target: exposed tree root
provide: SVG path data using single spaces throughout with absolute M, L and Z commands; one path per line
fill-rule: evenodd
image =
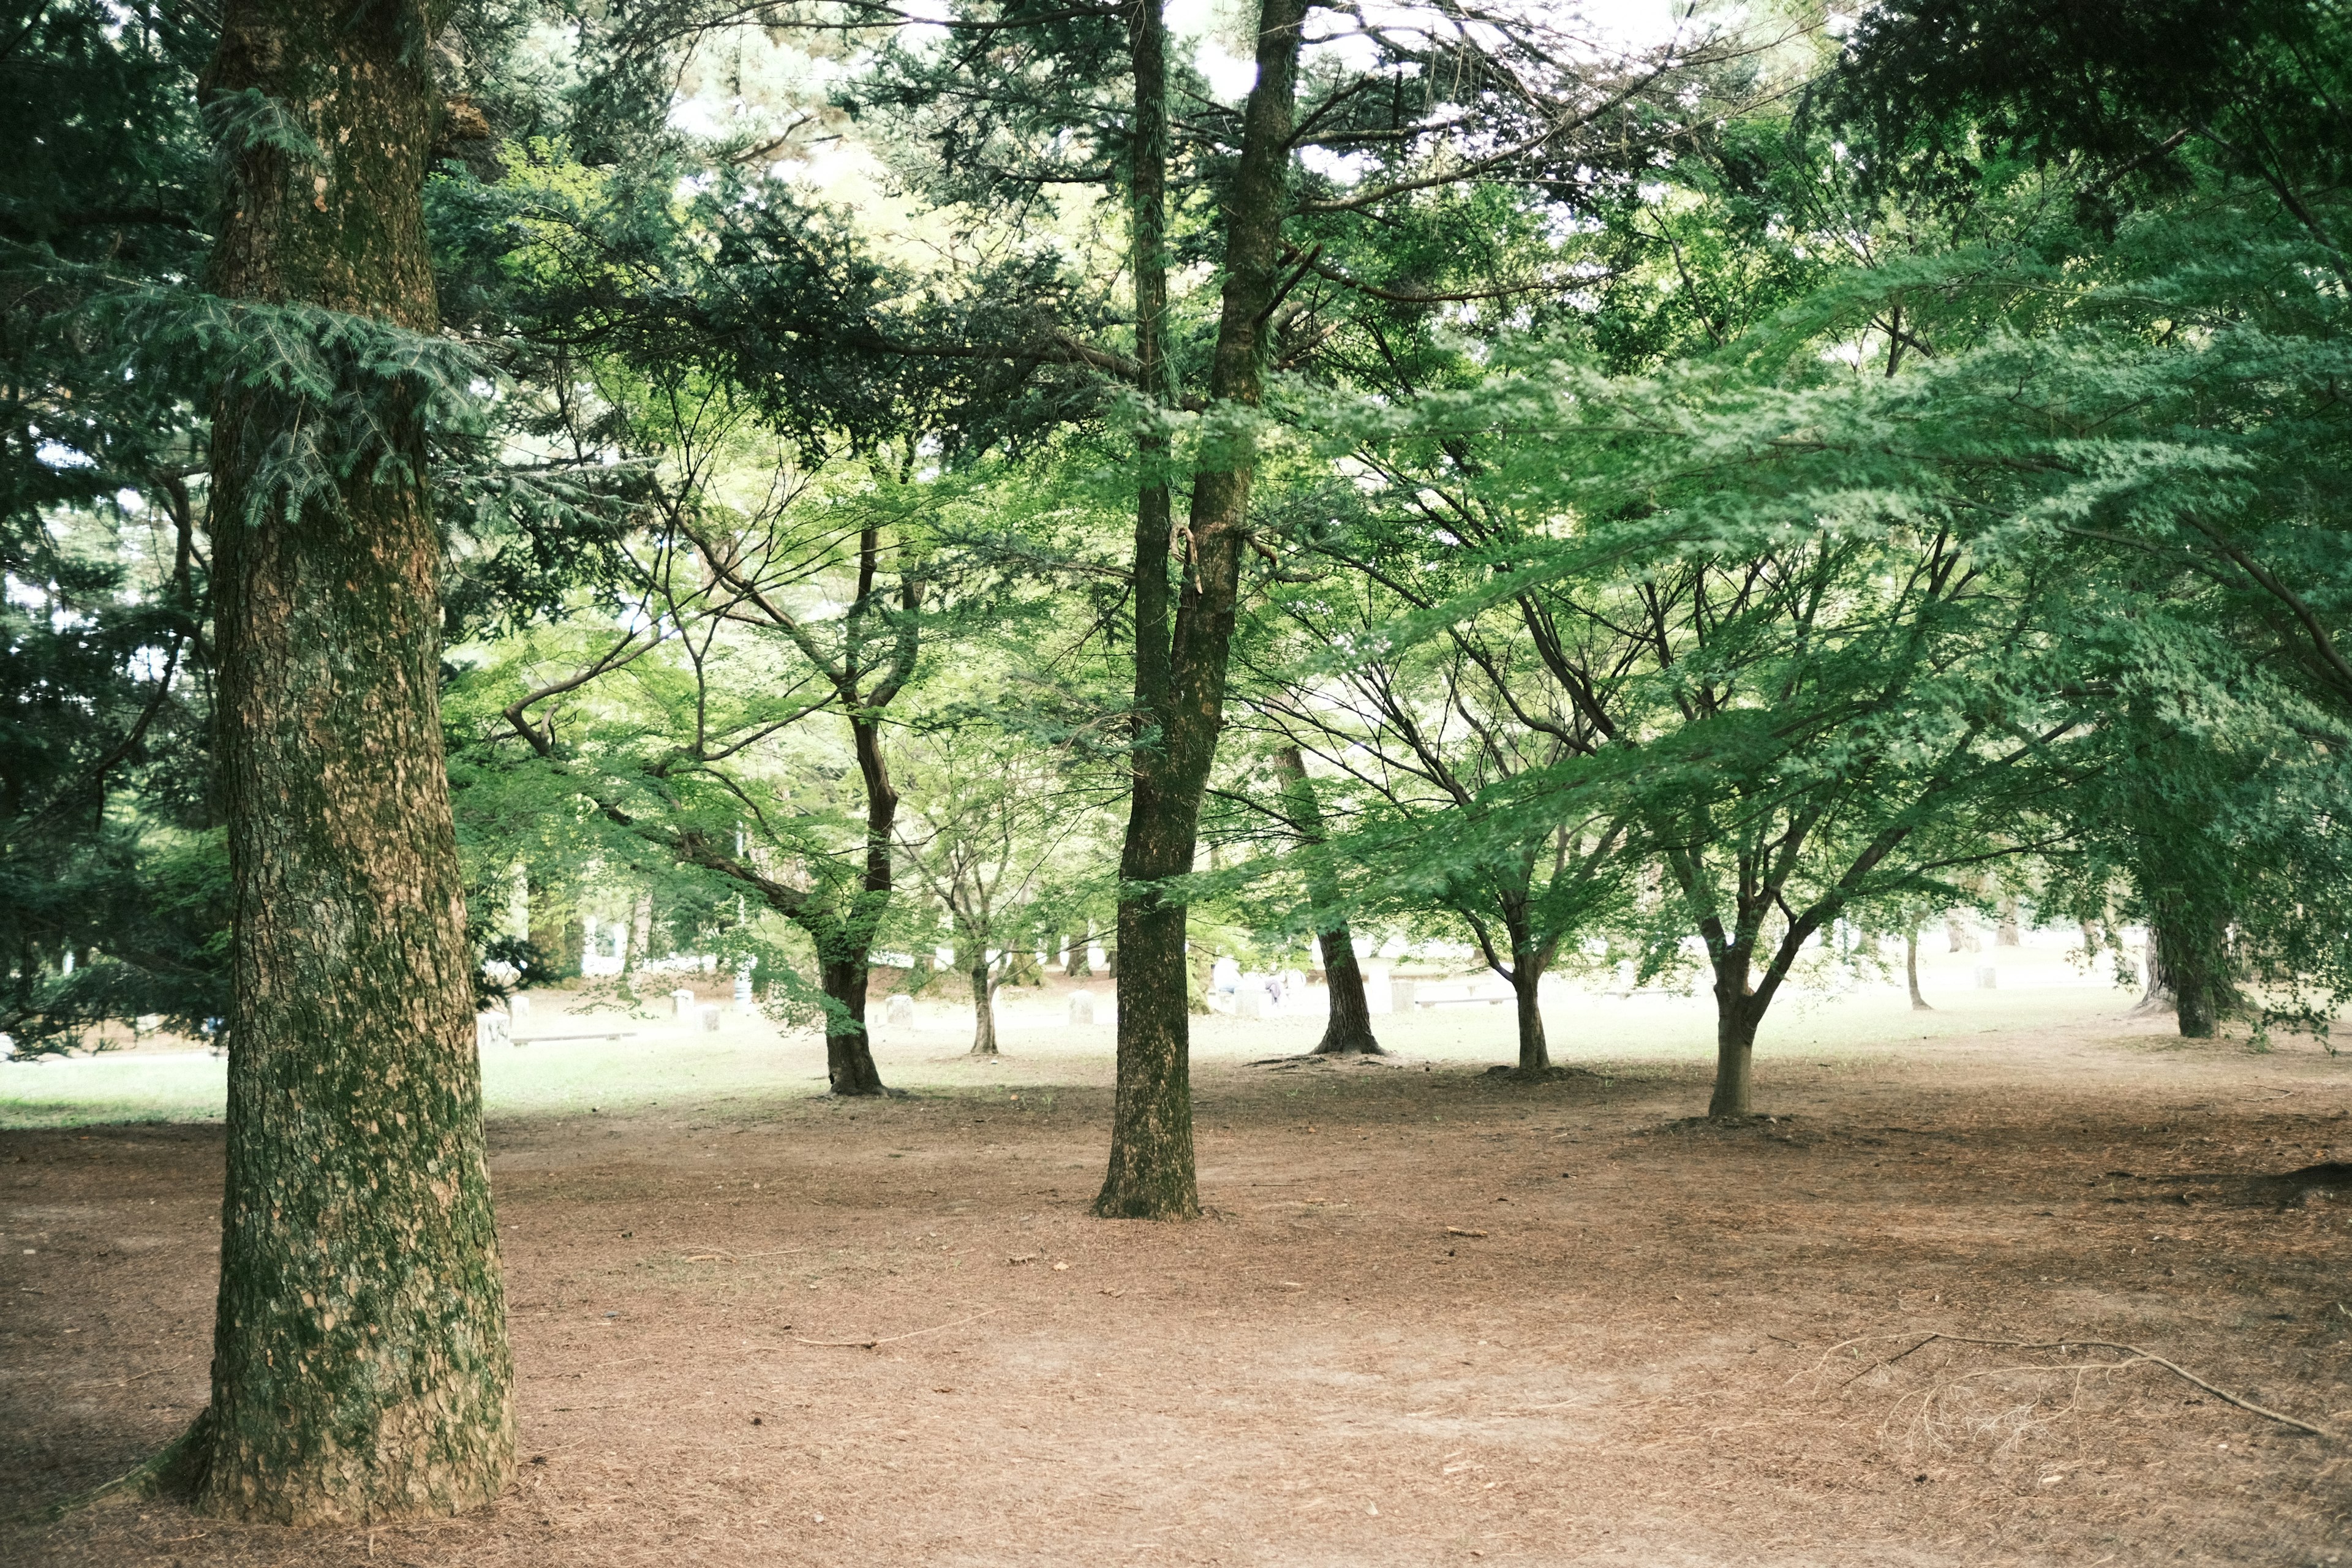
M 127 1473 L 53 1503 L 17 1516 L 15 1522 L 54 1522 L 83 1510 L 105 1504 L 163 1497 L 184 1500 L 193 1497 L 204 1474 L 213 1416 L 208 1405 L 179 1436 Z

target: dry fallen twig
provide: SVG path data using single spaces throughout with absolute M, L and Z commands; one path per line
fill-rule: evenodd
M 992 1314 L 1001 1309 L 992 1308 L 952 1321 L 895 1335 L 863 1339 L 835 1341 L 818 1341 L 794 1336 L 797 1342 L 813 1346 L 833 1348 L 874 1348 L 881 1343 L 892 1342 L 958 1327 Z
M 2154 1363 L 2227 1403 L 2273 1422 L 2325 1438 L 2337 1437 L 2332 1430 L 2265 1407 L 2215 1385 L 2166 1358 L 2135 1345 L 2092 1339 L 2067 1339 L 2043 1342 L 1959 1335 L 1933 1331 L 1902 1352 L 1863 1369 L 1839 1386 L 1845 1386 L 1871 1372 L 1892 1365 L 1933 1342 L 1940 1342 L 2037 1351 L 2063 1351 L 2070 1347 L 2115 1351 L 2136 1360 Z M 2077 1371 L 2085 1369 L 2061 1366 L 2004 1369 L 2014 1371 Z M 2100 1371 L 2131 1363 L 2108 1363 Z

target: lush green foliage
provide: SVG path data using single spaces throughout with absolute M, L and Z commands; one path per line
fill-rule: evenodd
M 1136 142 L 1125 12 L 981 3 L 919 20 L 864 1 L 759 9 L 646 0 L 538 28 L 526 5 L 467 12 L 446 44 L 453 130 L 429 197 L 447 339 L 203 297 L 205 140 L 189 73 L 207 41 L 158 12 L 53 5 L 0 63 L 23 91 L 88 107 L 0 177 L 10 405 L 0 485 L 8 584 L 0 928 L 18 1041 L 68 1038 L 100 1016 L 209 1015 L 226 940 L 205 746 L 203 389 L 237 376 L 360 432 L 383 397 L 427 401 L 450 555 L 446 710 L 478 938 L 559 973 L 576 965 L 591 918 L 627 931 L 633 965 L 676 952 L 751 963 L 782 1011 L 850 1035 L 874 953 L 1013 950 L 1109 924 L 1126 755 L 1155 739 L 1132 710 L 1137 490 L 1256 452 L 1230 720 L 1190 900 L 1195 942 L 1275 962 L 1330 917 L 1374 933 L 1466 940 L 1506 977 L 1598 963 L 1709 985 L 1738 1043 L 1790 977 L 1932 911 L 2023 895 L 2043 918 L 2155 927 L 2184 1005 L 2316 1024 L 2352 983 L 2352 851 L 2345 844 L 2351 607 L 2344 14 L 2331 0 L 2074 11 L 1911 0 L 1874 9 L 1843 43 L 1811 26 L 1596 61 L 1531 22 L 1329 20 L 1307 57 L 1262 410 L 1206 403 L 1242 112 L 1194 54 L 1174 64 L 1167 385 L 1142 385 L 1125 198 Z M 210 136 L 268 134 L 267 104 L 215 106 Z M 289 505 L 332 475 L 289 450 L 273 493 Z M 1302 822 L 1293 747 L 1318 809 Z

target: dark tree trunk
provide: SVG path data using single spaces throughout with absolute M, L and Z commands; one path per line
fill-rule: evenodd
M 969 972 L 975 1014 L 975 1034 L 971 1054 L 991 1056 L 1000 1054 L 992 1006 L 992 973 L 983 948 L 980 961 L 974 963 Z
M 1344 921 L 1318 936 L 1331 1005 L 1326 1030 L 1314 1054 L 1335 1055 L 1385 1055 L 1374 1034 L 1360 965 L 1354 951 L 1352 935 Z
M 1385 1054 L 1374 1037 L 1363 981 L 1348 921 L 1337 912 L 1340 902 L 1338 880 L 1328 867 L 1318 862 L 1311 867 L 1306 879 L 1312 920 L 1326 975 L 1330 1005 L 1326 1031 L 1313 1055 Z M 1326 843 L 1325 823 L 1299 748 L 1293 743 L 1277 749 L 1276 769 L 1282 778 L 1288 812 L 1302 839 L 1311 849 Z
M 1518 1069 L 1532 1074 L 1547 1072 L 1551 1066 L 1538 998 L 1542 968 L 1531 955 L 1521 954 L 1510 977 L 1515 994 L 1518 1048 Z
M 1092 973 L 1088 951 L 1090 933 L 1078 933 L 1066 938 L 1067 956 L 1065 965 L 1066 975 L 1072 978 L 1090 977 Z
M 1752 995 L 1725 995 L 1719 982 L 1717 994 L 1718 1061 L 1714 1087 L 1707 1113 L 1710 1118 L 1742 1118 L 1752 1114 L 1752 1052 L 1762 1011 Z
M 826 1042 L 831 1091 L 837 1096 L 878 1095 L 887 1092 L 871 1055 L 870 1035 L 865 1026 L 872 945 L 892 893 L 891 838 L 898 798 L 888 773 L 878 723 L 872 719 L 851 719 L 852 738 L 867 804 L 865 859 L 857 891 L 852 895 L 847 913 L 820 941 L 821 951 L 829 946 L 824 969 L 825 994 L 840 1004 L 847 1017 L 829 1019 Z M 870 585 L 876 546 L 869 529 L 864 550 L 861 601 Z
M 1916 921 L 1906 929 L 1906 973 L 1911 1005 L 1915 1011 L 1933 1010 L 1931 1005 L 1925 998 L 1921 990 L 1918 976 L 1919 927 Z
M 1770 999 L 1772 974 L 1769 973 L 1762 994 L 1750 982 L 1755 955 L 1752 935 L 1726 938 L 1719 926 L 1710 922 L 1709 934 L 1714 976 L 1712 990 L 1717 1010 L 1717 1067 L 1707 1114 L 1711 1118 L 1742 1118 L 1752 1114 L 1752 1054 L 1759 1026 Z
M 1255 460 L 1245 436 L 1219 446 L 1193 479 L 1181 595 L 1166 635 L 1170 535 L 1165 486 L 1149 484 L 1139 497 L 1136 567 L 1137 710 L 1157 733 L 1138 737 L 1130 817 L 1121 858 L 1118 1076 L 1110 1161 L 1095 1212 L 1108 1217 L 1188 1218 L 1198 1215 L 1189 1084 L 1184 911 L 1148 886 L 1191 870 L 1200 809 L 1220 730 Z M 1209 388 L 1213 402 L 1250 406 L 1261 401 L 1263 341 L 1275 299 L 1305 0 L 1262 0 L 1256 47 L 1258 76 L 1244 110 L 1241 149 L 1229 191 L 1222 312 Z M 1139 0 L 1132 28 L 1138 131 L 1134 169 L 1140 353 L 1148 386 L 1158 393 L 1166 375 L 1160 335 L 1164 297 L 1165 36 L 1156 0 Z
M 450 1512 L 495 1498 L 512 1480 L 514 1432 L 503 1289 L 484 1156 L 469 950 L 437 714 L 440 542 L 423 488 L 424 431 L 400 388 L 354 387 L 376 405 L 379 450 L 362 451 L 331 495 L 310 498 L 294 516 L 263 477 L 281 443 L 339 437 L 320 411 L 268 392 L 231 385 L 214 408 L 213 508 L 221 680 L 218 710 L 236 904 L 226 1189 L 211 1405 L 173 1455 L 171 1471 L 207 1510 L 303 1525 Z M 217 96 L 257 89 L 320 150 L 309 158 L 250 142 L 227 153 L 229 197 L 208 280 L 226 298 L 315 304 L 429 332 L 437 324 L 420 193 L 437 106 L 426 63 L 441 10 L 410 1 L 357 8 L 228 0 L 209 87 Z
M 2208 1038 L 2215 1037 L 2221 1019 L 2237 1011 L 2241 1003 L 2230 971 L 2226 918 L 2207 909 L 2179 907 L 2163 910 L 2154 931 L 2158 968 L 2172 994 L 2179 1034 L 2185 1037 Z
M 840 1007 L 840 1015 L 828 1013 L 825 1039 L 830 1092 L 841 1096 L 879 1095 L 887 1092 L 872 1057 L 866 1018 L 871 970 L 861 950 L 856 957 L 820 962 L 820 978 L 823 994 Z

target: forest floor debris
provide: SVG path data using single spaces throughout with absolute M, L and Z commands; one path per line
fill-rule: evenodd
M 2331 1175 L 2352 1153 L 2352 1060 L 2222 1042 L 2151 1051 L 2163 1025 L 2111 1016 L 1972 1034 L 1862 1058 L 1789 1050 L 1759 1060 L 1759 1102 L 1780 1121 L 1745 1132 L 1684 1122 L 1706 1092 L 1698 1064 L 1525 1085 L 1402 1045 L 1411 1072 L 1265 1075 L 1239 1050 L 1199 1064 L 1201 1187 L 1219 1223 L 1162 1227 L 1089 1219 L 1107 1124 L 1108 1074 L 1018 1048 L 997 1079 L 861 1107 L 777 1095 L 494 1120 L 492 1158 L 513 1310 L 522 1475 L 504 1501 L 463 1521 L 375 1527 L 374 1559 L 436 1568 L 630 1564 L 2315 1564 L 2352 1542 L 2345 1444 L 2293 1431 L 2149 1365 L 2153 1355 L 2245 1402 L 2340 1432 L 2352 1421 L 2352 1211 Z M 221 1150 L 216 1126 L 0 1131 L 0 1512 L 18 1513 L 120 1474 L 184 1427 L 204 1398 Z M 237 1528 L 144 1502 L 0 1531 L 0 1559 L 25 1568 L 301 1568 L 368 1560 L 370 1533 Z M 2170 1202 L 2172 1177 L 2220 1193 L 2234 1201 Z

